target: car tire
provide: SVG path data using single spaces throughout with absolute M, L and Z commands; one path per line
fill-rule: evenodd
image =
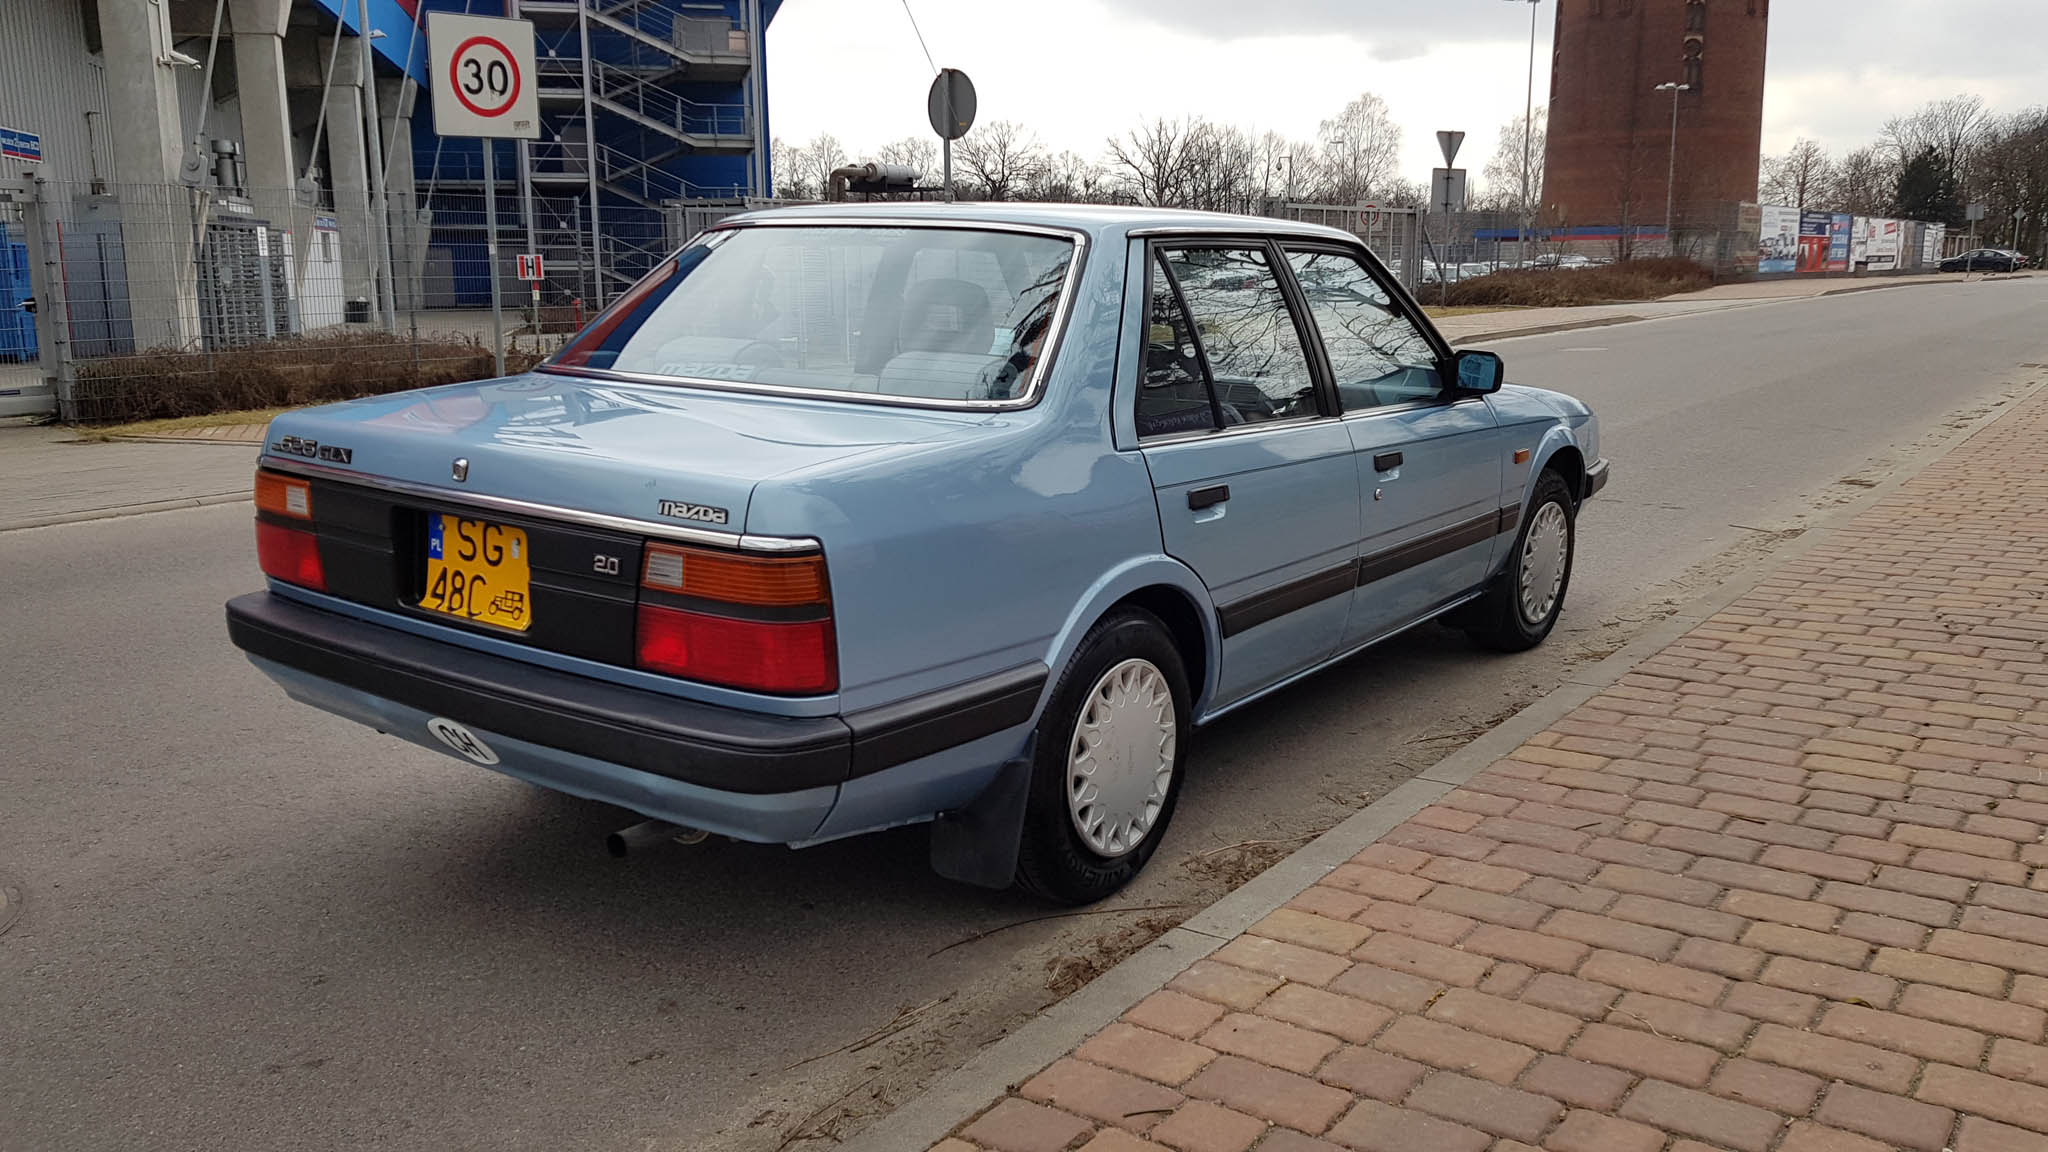
M 1508 562 L 1460 620 L 1468 634 L 1478 645 L 1504 652 L 1521 652 L 1541 644 L 1555 626 L 1567 594 L 1575 548 L 1575 521 L 1578 502 L 1559 473 L 1546 469 L 1538 478 Z
M 1170 821 L 1181 786 L 1191 724 L 1191 696 L 1181 658 L 1169 631 L 1155 616 L 1137 609 L 1119 609 L 1092 626 L 1056 683 L 1037 727 L 1032 778 L 1019 849 L 1015 882 L 1021 888 L 1050 901 L 1070 905 L 1090 904 L 1116 892 L 1138 873 L 1156 849 Z

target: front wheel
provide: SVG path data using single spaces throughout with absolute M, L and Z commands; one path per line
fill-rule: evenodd
M 1083 905 L 1109 896 L 1135 876 L 1156 849 L 1173 812 L 1180 786 L 1190 724 L 1190 695 L 1180 656 L 1167 629 L 1151 614 L 1132 609 L 1115 611 L 1090 629 L 1060 678 L 1038 725 L 1032 781 L 1015 876 L 1019 886 L 1051 901 Z
M 1576 503 L 1562 476 L 1548 469 L 1540 475 L 1513 551 L 1504 567 L 1462 622 L 1468 633 L 1480 645 L 1502 651 L 1523 651 L 1539 645 L 1554 628 L 1567 592 L 1574 553 Z

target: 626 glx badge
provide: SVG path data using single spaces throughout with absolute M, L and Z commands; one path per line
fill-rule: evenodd
M 352 461 L 352 449 L 331 444 L 323 445 L 315 440 L 292 436 L 285 436 L 269 446 L 271 451 L 281 454 L 295 455 L 348 466 Z

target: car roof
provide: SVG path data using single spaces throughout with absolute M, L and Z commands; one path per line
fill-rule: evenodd
M 870 218 L 879 223 L 888 220 L 946 220 L 968 225 L 979 223 L 1003 223 L 1080 231 L 1102 240 L 1142 230 L 1239 231 L 1360 242 L 1355 234 L 1332 228 L 1284 219 L 1182 209 L 1063 203 L 989 202 L 958 203 L 894 201 L 865 203 L 830 203 L 783 207 L 744 213 L 719 222 L 721 226 L 753 223 L 765 220 L 838 220 Z

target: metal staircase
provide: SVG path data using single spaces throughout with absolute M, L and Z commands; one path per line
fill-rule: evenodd
M 752 101 L 760 91 L 747 17 L 735 18 L 718 6 L 681 0 L 511 0 L 507 14 L 534 21 L 537 53 L 535 85 L 542 116 L 542 137 L 522 146 L 520 177 L 534 200 L 534 245 L 546 257 L 550 280 L 573 270 L 603 298 L 628 285 L 669 251 L 668 207 L 677 201 L 738 200 L 758 190 L 743 186 L 706 187 L 685 178 L 690 156 L 746 156 L 763 147 Z M 725 88 L 738 100 L 705 100 L 702 93 Z M 541 204 L 569 206 L 550 221 Z M 750 0 L 737 11 L 756 11 Z

